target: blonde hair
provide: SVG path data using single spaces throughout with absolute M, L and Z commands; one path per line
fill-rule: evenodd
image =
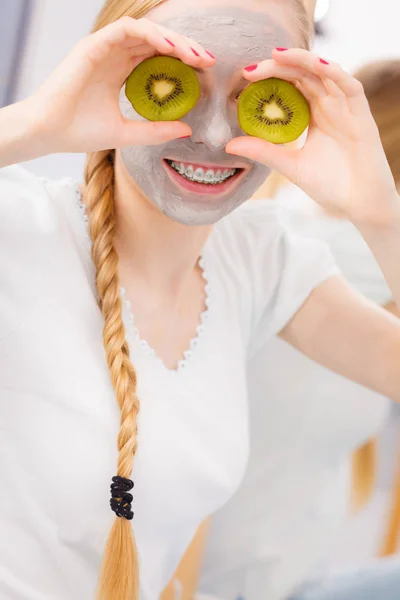
M 383 147 L 396 183 L 400 184 L 400 68 L 400 60 L 395 59 L 391 60 L 380 60 L 367 64 L 356 72 L 355 76 L 362 84 L 371 109 L 372 114 L 377 124 Z
M 137 416 L 140 406 L 137 394 L 136 373 L 129 356 L 129 347 L 125 337 L 118 271 L 118 256 L 114 244 L 116 221 L 114 201 L 115 174 L 114 170 L 115 150 L 91 153 L 88 155 L 85 170 L 86 194 L 85 199 L 88 211 L 90 236 L 92 240 L 92 255 L 96 271 L 96 282 L 100 306 L 104 320 L 103 341 L 109 370 L 116 397 L 121 413 L 121 426 L 118 438 L 118 448 L 119 454 L 117 475 L 124 478 L 130 478 L 137 446 Z M 98 600 L 138 600 L 139 592 L 139 579 L 138 556 L 131 523 L 124 518 L 116 518 L 107 542 L 99 581 Z M 145 16 L 147 12 L 166 0 L 107 0 L 94 25 L 93 32 L 98 30 L 124 16 L 129 16 L 137 19 Z M 300 29 L 302 42 L 307 47 L 309 42 L 310 24 L 302 0 L 292 0 Z
M 309 11 L 306 7 L 303 0 L 291 0 L 294 8 L 294 15 L 296 19 L 296 24 L 298 28 L 300 34 L 299 43 L 299 47 L 307 49 L 311 49 L 310 48 L 314 33 L 314 19 L 310 16 Z

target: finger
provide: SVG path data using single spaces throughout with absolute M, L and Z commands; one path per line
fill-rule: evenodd
M 202 60 L 198 52 L 194 51 L 184 37 L 179 35 L 164 27 L 158 26 L 158 29 L 163 36 L 167 39 L 171 47 L 168 54 L 172 54 L 187 64 L 194 67 L 200 67 Z
M 322 76 L 330 79 L 338 86 L 345 95 L 349 97 L 357 95 L 364 90 L 360 82 L 344 71 L 339 64 L 325 61 L 325 59 L 317 58 L 314 62 L 314 70 Z
M 162 144 L 172 140 L 190 136 L 192 132 L 189 126 L 179 121 L 163 122 L 133 121 L 128 119 L 124 119 L 121 133 L 118 137 L 118 147 L 135 146 L 145 146 Z
M 173 48 L 159 31 L 155 29 L 155 24 L 144 19 L 138 20 L 126 16 L 101 29 L 87 38 L 88 42 L 92 47 L 93 53 L 97 62 L 101 59 L 106 58 L 108 54 L 117 48 L 123 48 L 128 50 L 131 54 L 140 52 L 143 45 L 158 51 L 163 54 L 167 54 Z
M 294 48 L 282 52 L 275 49 L 273 53 L 274 58 L 280 65 L 284 65 L 302 69 L 306 72 L 321 79 L 328 93 L 336 97 L 343 97 L 343 91 L 332 81 L 326 78 L 323 71 L 317 67 L 322 64 L 321 59 L 316 54 L 300 48 Z
M 288 148 L 267 142 L 258 138 L 246 136 L 232 139 L 228 143 L 226 147 L 226 153 L 244 157 L 257 162 L 276 170 L 289 179 L 294 182 L 296 181 L 298 158 L 298 150 Z
M 329 79 L 324 77 L 323 80 L 326 89 L 330 96 L 346 101 L 346 97 L 344 93 L 340 89 L 333 81 Z
M 329 62 L 324 59 L 317 59 L 314 66 L 316 72 L 334 83 L 341 91 L 345 96 L 351 111 L 356 115 L 369 110 L 368 102 L 365 95 L 363 86 L 360 81 L 359 81 L 343 70 L 339 64 Z
M 202 45 L 195 41 L 190 38 L 185 38 L 187 42 L 191 48 L 194 53 L 205 59 L 206 59 L 206 66 L 210 66 L 214 65 L 216 58 L 209 52 L 204 49 Z
M 245 70 L 243 72 L 245 78 L 251 82 L 255 82 L 264 79 L 275 77 L 294 83 L 297 81 L 301 81 L 307 93 L 307 99 L 311 100 L 316 97 L 327 96 L 327 91 L 323 82 L 319 76 L 311 74 L 305 69 L 288 66 L 283 66 L 270 59 L 259 63 L 256 68 L 249 72 Z
M 284 51 L 273 50 L 272 55 L 273 59 L 279 64 L 283 65 L 299 67 L 304 69 L 312 73 L 315 73 L 314 67 L 315 63 L 319 58 L 317 55 L 307 50 L 300 48 L 291 48 Z
M 304 49 L 295 48 L 282 52 L 275 50 L 273 52 L 273 57 L 279 64 L 283 65 L 301 67 L 310 71 L 310 72 L 331 82 L 328 87 L 329 94 L 339 96 L 344 94 L 348 102 L 349 108 L 354 114 L 360 111 L 368 110 L 368 103 L 365 97 L 362 84 L 357 80 L 347 73 L 336 63 L 328 61 Z
M 204 68 L 208 68 L 214 65 L 215 61 L 211 54 L 207 53 L 201 45 L 190 38 L 180 35 L 162 26 L 157 24 L 156 27 L 162 34 L 166 38 L 174 45 L 174 49 L 175 55 L 181 59 L 185 63 L 195 67 Z
M 140 44 L 133 49 L 132 48 L 130 52 L 132 59 L 137 59 L 137 62 L 140 62 L 145 59 L 141 57 L 149 57 L 154 56 L 154 47 L 151 46 L 146 42 Z
M 202 63 L 204 59 L 196 55 L 189 46 L 184 37 L 176 34 L 170 30 L 164 28 L 145 18 L 136 20 L 130 17 L 124 17 L 103 29 L 105 40 L 110 49 L 122 46 L 128 48 L 130 52 L 138 52 L 137 48 L 147 43 L 153 49 L 164 55 L 171 55 L 181 59 L 184 62 L 193 66 L 197 66 Z
M 181 58 L 188 55 L 189 52 L 185 45 L 179 44 L 176 35 L 166 29 L 162 32 L 162 28 L 149 20 L 144 18 L 136 21 L 131 19 L 134 23 L 130 25 L 132 43 L 131 48 L 134 52 L 140 40 L 140 45 L 144 43 L 150 45 L 153 49 L 157 50 L 160 54 L 171 55 Z

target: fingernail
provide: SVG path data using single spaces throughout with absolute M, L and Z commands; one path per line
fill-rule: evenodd
M 284 51 L 288 50 L 288 48 L 278 47 L 274 48 L 278 51 Z
M 211 58 L 216 59 L 216 58 L 211 52 L 207 51 L 206 52 Z
M 191 137 L 191 135 L 188 135 L 180 137 L 177 139 L 187 139 Z
M 167 38 L 164 39 L 173 47 L 175 47 L 175 44 Z
M 325 65 L 329 65 L 329 62 L 321 58 L 320 57 L 320 62 Z
M 196 57 L 198 57 L 201 55 L 193 48 L 191 48 L 192 51 Z
M 244 71 L 245 69 L 248 73 L 249 72 L 256 70 L 258 66 L 257 64 L 253 65 L 252 65 L 245 67 Z

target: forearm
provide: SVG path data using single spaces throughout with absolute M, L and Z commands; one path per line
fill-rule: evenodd
M 400 311 L 400 197 L 397 197 L 394 202 L 394 208 L 391 217 L 386 224 L 354 223 L 368 245 L 379 265 L 383 273 L 392 292 L 393 298 Z
M 8 106 L 0 110 L 0 168 L 36 158 L 47 153 L 37 120 L 35 118 L 35 110 L 28 99 Z
M 281 337 L 310 358 L 325 367 L 372 390 L 400 403 L 400 320 L 389 313 L 351 287 L 343 278 L 331 277 L 314 290 L 303 305 L 281 333 Z

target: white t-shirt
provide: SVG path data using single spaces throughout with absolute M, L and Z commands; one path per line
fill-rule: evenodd
M 81 208 L 77 183 L 70 180 L 55 182 L 39 179 L 16 165 L 0 172 L 0 600 L 66 600 L 93 598 L 105 540 L 114 518 L 109 506 L 109 486 L 117 464 L 116 444 L 120 417 L 106 364 L 102 340 L 103 321 L 97 303 L 87 226 Z M 249 450 L 247 375 L 247 358 L 284 327 L 313 289 L 337 271 L 327 247 L 319 241 L 296 238 L 281 225 L 276 209 L 268 202 L 249 203 L 217 224 L 203 251 L 204 276 L 207 280 L 208 306 L 191 347 L 177 370 L 168 370 L 136 332 L 129 304 L 124 302 L 124 318 L 133 361 L 137 370 L 141 409 L 139 417 L 139 445 L 134 467 L 134 527 L 141 561 L 141 592 L 143 600 L 156 600 L 171 576 L 202 520 L 222 507 L 236 491 L 245 473 Z
M 389 407 L 388 400 L 321 367 L 276 337 L 264 345 L 249 363 L 250 427 L 250 457 L 243 482 L 234 496 L 214 517 L 203 569 L 200 589 L 224 600 L 283 600 L 308 576 L 313 568 L 330 549 L 345 521 L 350 499 L 350 473 L 349 454 L 379 431 L 388 415 Z M 368 246 L 350 222 L 328 216 L 298 188 L 291 186 L 283 189 L 275 201 L 285 212 L 286 220 L 295 232 L 318 237 L 329 242 L 337 263 L 348 280 L 369 298 L 383 305 L 391 299 L 390 290 Z

